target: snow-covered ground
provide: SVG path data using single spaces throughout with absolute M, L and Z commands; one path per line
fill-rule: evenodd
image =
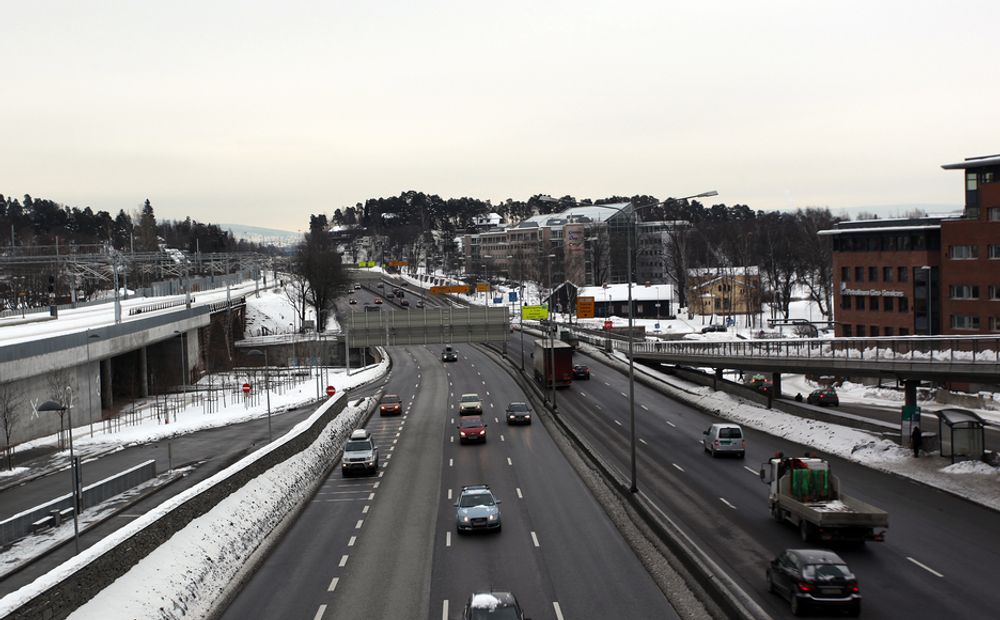
M 247 296 L 246 337 L 273 334 L 281 334 L 298 333 L 300 326 L 300 319 L 296 307 L 299 299 L 292 286 L 287 284 L 283 287 L 278 287 L 261 290 L 259 296 Z M 328 313 L 326 332 L 339 332 L 340 328 L 333 314 Z M 316 315 L 314 307 L 307 304 L 305 318 L 315 324 Z

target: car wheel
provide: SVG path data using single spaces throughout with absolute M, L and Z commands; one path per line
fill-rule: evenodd
M 807 543 L 811 541 L 812 537 L 812 533 L 810 524 L 806 520 L 801 520 L 799 523 L 800 540 Z
M 779 506 L 775 504 L 771 506 L 771 515 L 774 520 L 778 522 L 782 522 L 783 518 Z

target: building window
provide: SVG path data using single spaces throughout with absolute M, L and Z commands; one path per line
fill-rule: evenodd
M 892 311 L 894 308 L 893 297 L 887 297 L 883 299 L 883 311 Z
M 955 245 L 949 247 L 949 252 L 948 254 L 949 258 L 956 260 L 964 260 L 977 258 L 978 254 L 976 245 Z
M 866 337 L 866 326 L 864 325 L 858 325 L 857 328 L 857 336 L 860 337 Z
M 851 309 L 851 297 L 846 295 L 841 295 L 841 308 L 847 310 Z
M 990 221 L 1000 221 L 1000 207 L 991 207 L 987 209 L 987 219 Z
M 988 255 L 989 259 L 1000 259 L 1000 244 L 990 244 L 988 247 Z
M 967 181 L 967 191 L 977 191 L 977 173 L 974 171 L 967 171 L 966 175 Z
M 843 325 L 842 328 L 843 336 L 846 337 L 852 337 L 852 326 L 850 325 Z
M 870 327 L 870 336 L 875 337 L 879 337 L 880 335 L 879 327 L 874 325 Z
M 879 309 L 879 298 L 877 297 L 871 297 L 869 300 L 869 309 L 874 311 Z
M 989 285 L 989 299 L 995 301 L 1000 299 L 1000 285 Z
M 953 329 L 974 330 L 978 330 L 980 323 L 978 315 L 951 315 L 951 326 Z
M 876 282 L 878 278 L 878 268 L 873 266 L 868 268 L 868 282 Z
M 908 282 L 908 267 L 898 267 L 898 282 Z
M 989 319 L 989 331 L 1000 331 L 1000 317 L 992 316 Z
M 908 312 L 908 298 L 904 297 L 899 298 L 899 312 Z
M 855 282 L 864 282 L 864 267 L 855 267 L 854 272 L 854 278 Z
M 865 298 L 861 296 L 857 296 L 859 297 L 855 297 L 855 310 L 865 310 Z
M 902 336 L 908 336 L 909 332 L 908 328 L 900 328 L 899 331 L 899 335 Z
M 893 267 L 883 267 L 883 282 L 893 282 Z
M 845 266 L 841 268 L 841 279 L 844 283 L 849 281 L 850 268 Z
M 951 285 L 949 288 L 949 295 L 951 299 L 979 299 L 979 287 L 976 285 Z
M 887 336 L 893 336 L 893 328 L 890 326 L 888 326 L 884 328 L 884 335 Z

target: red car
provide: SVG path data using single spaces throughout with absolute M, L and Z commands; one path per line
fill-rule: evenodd
M 481 442 L 485 443 L 487 439 L 486 432 L 487 425 L 483 422 L 481 416 L 463 416 L 457 426 L 460 443 L 477 442 Z
M 381 298 L 375 298 L 374 301 L 375 304 L 381 305 L 383 302 Z
M 401 400 L 399 396 L 394 394 L 387 394 L 382 397 L 379 406 L 379 411 L 381 416 L 390 415 L 400 415 L 402 412 Z

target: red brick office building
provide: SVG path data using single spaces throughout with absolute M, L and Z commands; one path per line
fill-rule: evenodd
M 942 168 L 965 170 L 965 209 L 955 216 L 844 222 L 820 234 L 830 237 L 833 245 L 834 313 L 837 335 L 849 337 L 878 336 L 1000 333 L 1000 155 L 968 159 Z

